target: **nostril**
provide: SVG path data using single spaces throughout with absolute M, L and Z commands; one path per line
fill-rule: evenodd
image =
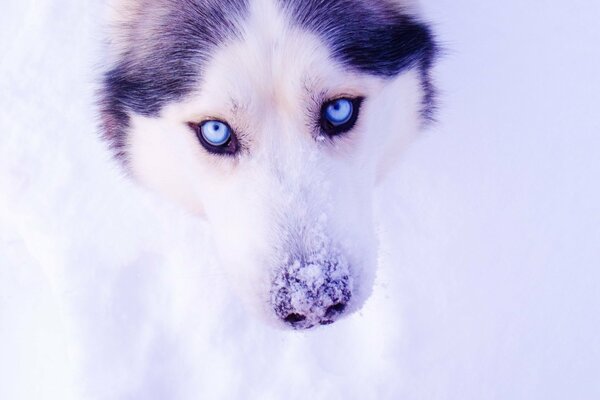
M 325 315 L 325 317 L 330 318 L 336 315 L 340 314 L 344 311 L 346 307 L 346 303 L 337 303 L 327 308 Z
M 304 321 L 306 318 L 306 316 L 296 313 L 291 313 L 283 320 L 288 323 L 293 324 Z

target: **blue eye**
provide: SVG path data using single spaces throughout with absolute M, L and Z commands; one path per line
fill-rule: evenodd
M 201 134 L 203 138 L 209 145 L 217 147 L 222 146 L 226 144 L 230 141 L 232 134 L 231 129 L 228 125 L 223 122 L 216 120 L 210 120 L 202 123 L 200 127 Z
M 335 100 L 328 104 L 325 110 L 325 116 L 330 123 L 335 126 L 342 125 L 346 123 L 352 118 L 353 112 L 353 106 L 352 102 L 348 99 L 343 98 Z
M 340 134 L 348 131 L 352 129 L 357 120 L 360 106 L 364 98 L 359 97 L 357 98 L 341 98 L 333 100 L 324 104 L 322 108 L 321 121 L 321 126 L 324 132 L 331 136 Z
M 207 120 L 200 123 L 188 122 L 188 126 L 194 131 L 201 145 L 210 153 L 217 155 L 225 155 L 232 156 L 238 153 L 240 149 L 240 144 L 235 133 L 229 125 L 223 121 L 214 119 L 216 120 Z

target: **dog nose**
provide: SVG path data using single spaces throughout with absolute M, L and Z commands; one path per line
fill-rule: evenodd
M 327 325 L 331 324 L 343 313 L 346 308 L 346 303 L 339 302 L 335 304 L 328 307 L 327 308 L 322 318 L 318 321 L 320 325 Z M 303 314 L 293 312 L 289 314 L 288 313 L 287 317 L 283 318 L 284 322 L 293 327 L 299 329 L 303 329 L 309 328 L 315 325 L 308 322 L 306 324 L 307 316 Z
M 280 272 L 274 281 L 272 290 L 272 306 L 278 318 L 288 326 L 294 329 L 307 329 L 317 325 L 329 325 L 339 319 L 344 313 L 352 296 L 351 280 L 346 270 L 326 264 L 318 266 L 312 265 L 297 268 L 293 271 L 286 269 Z

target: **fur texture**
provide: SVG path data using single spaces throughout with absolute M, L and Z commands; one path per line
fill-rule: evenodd
M 399 5 L 388 1 L 336 0 L 332 1 L 244 0 L 215 1 L 121 0 L 116 3 L 112 42 L 113 64 L 105 75 L 101 98 L 105 138 L 135 178 L 208 219 L 223 267 L 251 311 L 278 325 L 305 328 L 328 323 L 359 308 L 370 293 L 375 271 L 377 249 L 372 214 L 373 188 L 431 114 L 433 96 L 428 74 L 437 49 L 429 28 Z M 355 126 L 341 136 L 328 136 L 318 127 L 323 105 L 335 98 L 364 98 Z M 189 127 L 208 119 L 225 120 L 234 131 L 241 150 L 231 156 L 211 154 L 199 141 L 198 132 Z

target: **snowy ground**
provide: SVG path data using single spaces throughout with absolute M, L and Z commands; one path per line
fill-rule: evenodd
M 203 398 L 578 399 L 600 399 L 600 117 L 600 50 L 600 6 L 588 1 L 482 2 L 439 0 L 423 4 L 427 15 L 435 24 L 448 53 L 437 71 L 442 100 L 439 125 L 431 130 L 406 155 L 404 162 L 381 189 L 381 266 L 375 293 L 361 313 L 325 329 L 307 333 L 275 332 L 244 314 L 212 258 L 204 225 L 121 179 L 94 135 L 96 121 L 92 107 L 95 57 L 99 50 L 98 6 L 72 0 L 28 1 L 3 3 L 0 26 L 0 399 L 192 399 Z

